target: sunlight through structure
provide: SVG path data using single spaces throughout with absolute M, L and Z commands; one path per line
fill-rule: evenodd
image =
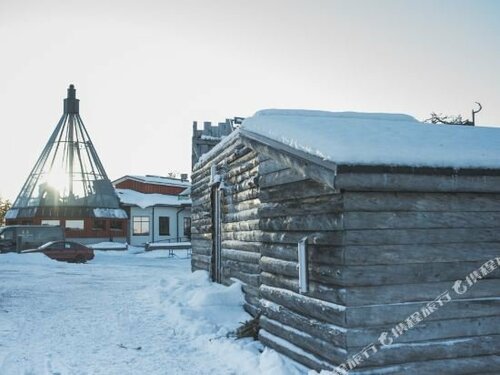
M 82 224 L 73 228 L 66 226 L 69 231 L 78 230 L 77 236 L 84 234 L 85 229 L 93 230 L 92 234 L 96 234 L 95 230 L 108 231 L 112 225 L 108 223 L 102 223 L 103 219 L 113 219 L 116 231 L 121 227 L 115 220 L 127 220 L 127 215 L 119 206 L 119 200 L 99 158 L 88 133 L 79 114 L 79 101 L 76 97 L 76 91 L 73 85 L 69 85 L 67 97 L 64 101 L 64 112 L 51 136 L 13 205 L 12 209 L 7 213 L 8 224 L 43 224 L 49 220 L 51 224 L 63 225 L 68 221 L 82 220 Z M 110 237 L 109 233 L 101 233 L 101 237 Z M 102 221 L 97 224 L 87 219 L 93 219 Z M 87 220 L 89 225 L 82 225 Z

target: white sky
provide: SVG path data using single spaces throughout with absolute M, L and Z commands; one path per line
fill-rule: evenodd
M 227 117 L 248 116 L 262 108 L 292 108 L 406 113 L 425 120 L 432 111 L 469 116 L 475 101 L 480 101 L 485 109 L 478 115 L 479 124 L 500 125 L 500 1 L 473 0 L 413 1 L 256 0 L 250 1 L 226 0 L 131 1 L 63 0 L 32 1 L 0 0 L 0 127 L 2 134 L 2 171 L 0 183 L 0 196 L 14 200 L 62 113 L 62 103 L 68 84 L 75 83 L 82 117 L 111 180 L 126 174 L 166 174 L 171 171 L 188 172 L 190 168 L 192 121 L 220 121 Z

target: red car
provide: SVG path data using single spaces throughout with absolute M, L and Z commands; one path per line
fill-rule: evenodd
M 56 260 L 69 262 L 84 263 L 94 258 L 94 253 L 93 249 L 78 243 L 69 241 L 52 241 L 54 242 L 49 242 L 41 246 L 36 249 L 28 250 L 23 251 L 23 253 L 36 252 L 41 252 L 50 258 Z

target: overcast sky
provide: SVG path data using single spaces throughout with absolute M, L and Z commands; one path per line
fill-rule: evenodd
M 82 117 L 111 180 L 126 174 L 149 174 L 164 175 L 170 172 L 190 172 L 192 121 L 220 121 L 227 117 L 250 116 L 257 110 L 267 108 L 288 108 L 406 113 L 423 120 L 433 111 L 469 117 L 475 101 L 480 101 L 485 109 L 477 116 L 480 124 L 500 126 L 500 1 L 460 0 L 405 1 L 265 0 L 177 0 L 106 1 L 102 0 L 0 0 L 0 127 L 2 134 L 2 165 L 0 196 L 14 200 L 62 113 L 62 101 L 69 83 L 75 84 Z

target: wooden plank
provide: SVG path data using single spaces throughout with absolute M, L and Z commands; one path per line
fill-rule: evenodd
M 273 349 L 306 366 L 310 369 L 320 371 L 323 369 L 331 369 L 334 367 L 326 361 L 315 356 L 294 345 L 283 339 L 268 332 L 264 329 L 259 330 L 259 340 L 265 345 Z
M 264 285 L 260 285 L 260 295 L 267 300 L 283 306 L 302 315 L 307 316 L 329 323 L 337 325 L 344 326 L 346 322 L 345 317 L 345 307 L 343 306 L 323 301 L 296 293 L 283 289 L 271 287 Z
M 347 299 L 346 294 L 346 288 L 337 288 L 321 284 L 310 280 L 309 285 L 309 291 L 304 295 L 324 301 L 335 303 L 333 304 L 345 305 Z M 261 283 L 268 286 L 282 289 L 286 289 L 299 294 L 299 284 L 297 278 L 284 275 L 271 273 L 264 271 L 261 274 Z
M 489 355 L 487 356 L 482 356 L 459 358 L 440 360 L 433 360 L 419 361 L 408 363 L 378 367 L 360 368 L 350 371 L 348 375 L 372 375 L 376 374 L 401 375 L 401 374 L 408 375 L 436 374 L 443 375 L 496 375 L 500 373 L 500 355 Z
M 327 186 L 319 184 L 318 182 L 311 180 L 302 181 L 290 184 L 266 188 L 261 188 L 259 197 L 262 202 L 276 202 L 301 199 L 318 197 L 320 196 L 336 194 L 336 191 Z
M 285 169 L 270 173 L 265 175 L 261 175 L 259 179 L 259 185 L 261 188 L 277 186 L 306 180 L 309 178 L 300 175 L 292 169 L 288 168 L 289 169 Z
M 346 307 L 346 321 L 349 327 L 354 327 L 377 326 L 386 324 L 397 323 L 403 321 L 416 311 L 419 311 L 426 306 L 427 302 L 413 302 L 409 303 L 400 303 L 364 306 Z M 481 298 L 483 299 L 453 300 L 426 318 L 427 321 L 431 321 L 448 319 L 469 318 L 485 316 L 496 316 L 500 315 L 500 299 L 496 298 Z
M 225 232 L 232 232 L 249 231 L 258 230 L 259 228 L 259 220 L 257 219 L 255 220 L 249 220 L 232 222 L 226 223 L 225 221 L 222 225 L 222 230 Z
M 321 263 L 333 263 L 338 264 L 339 261 L 336 253 L 342 251 L 345 265 L 362 265 L 416 263 L 427 263 L 461 261 L 478 261 L 491 259 L 500 256 L 500 243 L 490 242 L 482 242 L 476 243 L 462 242 L 460 243 L 428 244 L 386 245 L 362 246 L 348 246 L 336 248 L 332 247 L 322 247 L 312 248 L 311 255 L 314 260 Z
M 258 242 L 262 241 L 262 232 L 257 230 L 251 230 L 249 231 L 227 232 L 222 232 L 222 240 L 232 240 L 241 241 L 254 242 Z
M 304 332 L 283 324 L 277 321 L 270 319 L 265 316 L 261 316 L 260 323 L 262 329 L 290 342 L 308 352 L 320 358 L 326 359 L 330 362 L 342 362 L 347 359 L 346 350 L 329 342 L 315 337 Z
M 340 213 L 332 213 L 328 214 L 318 214 L 298 216 L 288 216 L 268 218 L 260 218 L 260 228 L 265 231 L 277 232 L 278 231 L 327 231 L 340 230 L 344 228 L 344 224 L 343 220 L 344 214 Z
M 500 212 L 380 212 L 349 212 L 339 213 L 323 213 L 286 215 L 277 217 L 261 217 L 261 229 L 267 231 L 319 231 L 375 229 L 424 229 L 457 228 L 478 228 L 482 229 L 493 228 L 500 230 Z M 257 209 L 255 215 L 258 216 Z
M 500 346 L 500 335 L 488 335 L 490 336 L 470 337 L 447 340 L 434 340 L 423 343 L 398 343 L 382 347 L 377 353 L 364 360 L 360 365 L 360 367 L 395 364 L 409 362 L 438 359 L 447 359 L 467 357 L 473 354 L 477 356 L 498 354 L 498 349 Z M 362 347 L 349 349 L 349 355 L 357 353 L 363 349 Z
M 224 269 L 229 269 L 238 271 L 249 274 L 259 274 L 260 272 L 260 268 L 259 264 L 247 262 L 238 261 L 230 260 L 232 259 L 223 258 L 222 261 L 222 265 Z
M 252 274 L 245 272 L 240 271 L 229 267 L 222 268 L 223 277 L 227 280 L 230 285 L 233 279 L 239 280 L 241 283 L 249 285 L 256 287 L 260 286 L 260 274 Z
M 312 336 L 331 343 L 338 347 L 345 348 L 347 344 L 346 336 L 348 331 L 345 328 L 332 324 L 327 323 L 308 317 L 299 314 L 285 307 L 261 298 L 261 303 L 260 303 L 263 315 L 266 317 L 306 333 Z
M 335 185 L 336 188 L 349 191 L 387 191 L 410 192 L 464 192 L 487 193 L 496 193 L 500 192 L 500 177 L 480 175 L 476 176 L 453 175 L 449 176 L 443 175 L 431 175 L 388 173 L 340 173 L 336 176 Z
M 286 170 L 290 169 L 290 168 L 284 165 L 273 159 L 268 159 L 260 162 L 259 167 L 259 175 L 262 176 L 268 175 L 268 174 Z
M 251 242 L 232 240 L 226 240 L 222 241 L 222 248 L 232 249 L 236 249 L 241 251 L 245 251 L 259 253 L 260 255 L 260 249 L 262 245 L 262 243 L 258 242 Z
M 463 338 L 464 337 L 479 337 L 500 334 L 500 316 L 489 316 L 460 319 L 450 319 L 434 321 L 427 321 L 425 320 L 415 327 L 407 331 L 396 340 L 397 343 L 424 343 L 431 340 Z M 363 347 L 375 342 L 377 342 L 382 332 L 391 332 L 395 325 L 386 325 L 384 326 L 348 329 L 346 333 L 346 348 Z
M 481 266 L 485 262 L 453 262 L 443 263 L 431 263 L 427 264 L 423 263 L 390 265 L 358 266 L 336 266 L 312 264 L 309 269 L 311 279 L 331 285 L 350 286 L 368 286 L 398 284 L 403 284 L 448 281 L 453 282 L 457 280 L 464 279 L 467 275 Z M 271 263 L 268 258 L 262 256 L 261 261 L 262 268 L 265 270 L 275 269 L 279 266 L 284 272 L 290 272 L 285 274 L 291 274 L 292 262 L 287 262 L 287 268 L 284 261 L 275 260 Z M 498 269 L 485 277 L 485 279 L 500 278 L 500 272 Z
M 307 198 L 288 201 L 272 202 L 267 202 L 259 204 L 259 213 L 261 217 L 266 218 L 281 216 L 298 216 L 319 213 L 325 214 L 328 213 L 339 213 L 344 211 L 343 194 L 336 194 L 334 195 L 330 195 Z
M 343 213 L 343 220 L 342 224 L 345 229 L 387 229 L 438 228 L 495 228 L 500 229 L 500 212 L 405 212 L 398 211 L 394 212 L 347 212 Z M 322 220 L 319 216 L 317 220 Z
M 253 208 L 246 210 L 242 210 L 238 212 L 225 214 L 223 219 L 225 223 L 253 220 L 259 219 L 258 208 Z
M 467 242 L 471 243 L 490 242 L 500 242 L 500 231 L 495 228 L 439 228 L 437 229 L 397 229 L 375 230 L 353 230 L 322 232 L 304 231 L 287 232 L 283 231 L 275 232 L 263 232 L 262 237 L 262 242 L 277 243 L 296 243 L 303 237 L 308 236 L 308 243 L 312 244 L 338 246 L 343 245 L 403 245 L 426 244 L 460 243 Z
M 345 295 L 344 303 L 349 306 L 356 306 L 410 302 L 427 301 L 431 301 L 443 292 L 450 289 L 453 283 L 449 281 L 441 282 L 423 282 L 400 285 L 384 285 L 378 286 L 348 287 L 342 288 L 342 295 Z M 455 299 L 490 298 L 498 296 L 498 290 L 500 290 L 500 279 L 484 279 L 477 282 L 473 288 L 469 288 L 466 294 L 459 296 L 455 296 Z M 329 287 L 335 291 L 339 288 Z M 329 286 L 324 286 L 325 290 Z
M 226 259 L 235 260 L 233 261 L 252 263 L 258 264 L 260 259 L 260 254 L 254 252 L 242 251 L 234 249 L 228 249 L 223 247 L 222 250 L 222 257 Z
M 443 211 L 447 212 L 456 211 L 500 211 L 500 194 L 472 193 L 439 193 L 435 192 L 431 193 L 389 192 L 355 192 L 347 191 L 342 193 L 344 208 L 347 211 L 425 211 L 429 212 L 436 211 Z

